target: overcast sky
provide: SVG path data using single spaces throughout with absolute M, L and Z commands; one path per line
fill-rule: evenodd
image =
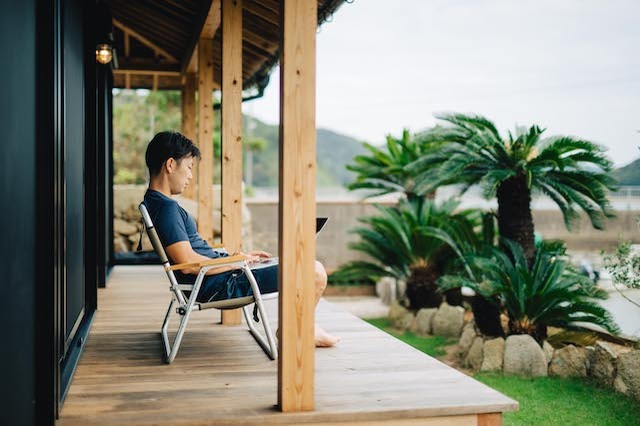
M 329 22 L 325 23 L 317 36 L 317 125 L 373 143 L 381 143 L 387 133 L 399 134 L 404 127 L 416 132 L 435 123 L 434 114 L 447 111 L 470 112 L 484 115 L 494 121 L 503 133 L 517 125 L 537 124 L 548 129 L 546 135 L 565 134 L 578 136 L 606 145 L 616 165 L 624 165 L 640 155 L 640 0 L 538 0 L 532 1 L 493 0 L 355 0 L 353 4 L 344 4 Z M 278 122 L 279 71 L 275 69 L 264 98 L 246 104 L 243 110 L 267 122 Z

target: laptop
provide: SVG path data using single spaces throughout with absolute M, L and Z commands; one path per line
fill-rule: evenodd
M 271 258 L 266 258 L 256 262 L 252 264 L 251 269 L 259 268 L 273 265 L 278 263 L 278 257 L 273 257 Z M 316 217 L 316 239 L 321 230 L 323 229 L 328 220 L 328 217 Z

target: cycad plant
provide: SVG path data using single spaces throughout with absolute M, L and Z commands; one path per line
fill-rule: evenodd
M 453 114 L 438 117 L 451 124 L 432 133 L 431 138 L 441 142 L 436 149 L 432 149 L 409 166 L 408 171 L 416 175 L 417 185 L 425 191 L 430 191 L 442 185 L 457 183 L 463 185 L 463 192 L 473 185 L 480 185 L 486 198 L 498 197 L 498 229 L 502 237 L 516 241 L 523 247 L 526 258 L 531 266 L 535 255 L 534 228 L 531 210 L 531 192 L 537 190 L 550 197 L 561 209 L 567 228 L 579 217 L 579 210 L 586 212 L 593 226 L 601 230 L 605 225 L 605 218 L 612 216 L 607 196 L 608 191 L 614 188 L 615 180 L 609 176 L 613 163 L 604 155 L 604 148 L 588 141 L 567 136 L 542 139 L 544 130 L 535 125 L 526 130 L 519 129 L 515 135 L 509 133 L 507 138 L 502 137 L 492 122 L 481 116 Z
M 408 169 L 407 166 L 417 160 L 426 153 L 428 149 L 432 148 L 432 144 L 424 143 L 425 136 L 429 131 L 424 132 L 418 136 L 413 136 L 405 129 L 400 140 L 388 134 L 386 146 L 380 148 L 369 144 L 365 144 L 368 154 L 355 156 L 353 164 L 348 165 L 347 169 L 356 173 L 356 180 L 347 187 L 352 190 L 359 189 L 373 190 L 370 196 L 384 195 L 391 193 L 404 193 L 408 200 L 418 199 L 427 195 L 433 198 L 433 191 L 429 194 L 425 190 L 425 185 L 418 185 L 414 171 Z
M 372 260 L 354 261 L 342 266 L 334 275 L 338 279 L 360 279 L 365 276 L 375 281 L 386 276 L 406 281 L 406 295 L 412 309 L 439 306 L 442 300 L 436 281 L 442 273 L 448 269 L 456 258 L 460 259 L 477 247 L 480 242 L 476 233 L 480 217 L 475 211 L 455 212 L 458 202 L 448 201 L 438 205 L 432 200 L 424 199 L 410 200 L 402 201 L 398 207 L 378 206 L 379 215 L 358 219 L 364 225 L 353 230 L 360 240 L 350 244 L 351 248 L 369 256 Z
M 469 287 L 487 300 L 497 304 L 509 317 L 509 334 L 529 334 L 540 342 L 546 338 L 548 326 L 561 327 L 567 329 L 580 329 L 580 323 L 588 323 L 597 325 L 612 333 L 620 331 L 608 312 L 596 302 L 607 297 L 607 293 L 596 287 L 592 280 L 579 273 L 569 262 L 564 253 L 564 246 L 560 244 L 542 244 L 537 251 L 532 266 L 529 266 L 522 247 L 516 242 L 503 239 L 501 245 L 505 249 L 493 248 L 490 254 L 484 256 L 476 255 L 467 256 L 467 262 L 473 274 L 446 275 L 440 278 L 439 283 L 444 290 L 465 286 Z

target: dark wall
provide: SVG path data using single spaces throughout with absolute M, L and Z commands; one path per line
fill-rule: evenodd
M 36 1 L 26 0 L 18 2 L 4 2 L 0 16 L 0 50 L 3 60 L 0 69 L 0 81 L 3 89 L 0 98 L 0 133 L 2 152 L 0 156 L 0 194 L 3 205 L 0 209 L 0 224 L 2 228 L 0 240 L 0 258 L 2 262 L 2 278 L 0 282 L 0 323 L 2 327 L 2 348 L 0 352 L 0 364 L 4 373 L 0 384 L 0 424 L 35 424 L 35 402 L 36 397 L 35 376 L 35 302 L 37 282 L 35 262 L 39 255 L 36 231 L 36 167 L 37 163 L 36 152 Z

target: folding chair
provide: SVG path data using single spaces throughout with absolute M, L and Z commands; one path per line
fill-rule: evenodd
M 142 202 L 139 207 L 147 234 L 160 260 L 169 279 L 172 296 L 162 327 L 161 332 L 165 353 L 165 361 L 170 364 L 174 359 L 177 353 L 192 311 L 197 310 L 199 311 L 214 308 L 222 310 L 242 308 L 250 333 L 268 356 L 273 360 L 277 359 L 277 347 L 263 302 L 278 297 L 278 292 L 262 295 L 253 273 L 246 261 L 246 257 L 242 255 L 228 256 L 201 262 L 171 265 L 145 206 Z M 196 299 L 206 273 L 213 266 L 231 265 L 236 266 L 247 276 L 254 294 L 250 296 L 204 303 L 197 302 Z M 200 267 L 195 283 L 191 284 L 179 284 L 173 270 Z M 182 318 L 172 345 L 170 345 L 167 330 L 170 316 L 175 306 L 176 311 Z M 253 321 L 257 322 L 262 321 L 266 338 L 262 336 Z M 255 303 L 253 318 L 250 314 L 248 305 Z M 185 295 L 184 291 L 190 291 L 189 298 Z

